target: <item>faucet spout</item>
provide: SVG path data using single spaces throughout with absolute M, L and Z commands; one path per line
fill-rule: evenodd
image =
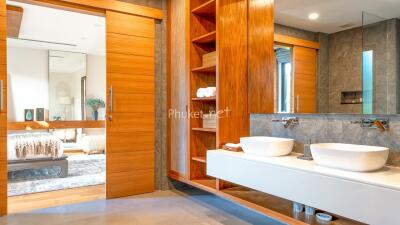
M 374 124 L 379 131 L 382 132 L 386 131 L 387 129 L 380 120 L 376 120 L 375 119 Z

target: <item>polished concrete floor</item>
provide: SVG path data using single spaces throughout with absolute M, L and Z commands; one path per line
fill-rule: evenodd
M 0 224 L 9 225 L 100 225 L 106 224 L 111 225 L 191 225 L 205 225 L 209 224 L 216 225 L 243 225 L 247 224 L 268 225 L 279 225 L 282 224 L 260 214 L 215 196 L 190 187 L 182 187 L 177 190 L 169 191 L 159 191 L 154 193 L 125 198 L 109 200 L 102 200 L 38 210 L 30 212 L 15 214 L 0 218 Z

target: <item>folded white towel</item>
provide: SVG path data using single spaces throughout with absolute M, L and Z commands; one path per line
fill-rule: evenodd
M 216 87 L 208 87 L 206 88 L 199 88 L 197 91 L 196 96 L 200 98 L 205 97 L 212 97 L 216 96 Z

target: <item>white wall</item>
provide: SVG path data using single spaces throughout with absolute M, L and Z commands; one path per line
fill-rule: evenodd
M 12 121 L 24 121 L 24 109 L 47 108 L 49 107 L 48 92 L 48 54 L 47 50 L 30 49 L 14 47 L 8 47 L 7 51 L 8 91 L 8 119 Z
M 49 100 L 49 91 L 54 95 L 55 91 L 49 90 L 48 59 L 48 50 L 42 50 L 13 47 L 8 47 L 7 55 L 8 59 L 8 110 L 8 119 L 14 121 L 24 121 L 24 109 L 44 108 L 48 109 L 58 108 L 54 104 L 50 105 Z M 86 93 L 88 98 L 100 98 L 106 101 L 106 61 L 105 56 L 93 55 L 87 55 L 87 79 L 86 83 L 87 87 Z M 74 98 L 74 102 L 77 107 L 70 107 L 70 115 L 74 115 L 72 119 L 80 119 L 80 110 L 78 109 L 80 105 L 80 97 L 78 97 L 80 93 L 80 78 L 69 79 L 74 82 L 72 85 L 71 94 Z M 99 110 L 99 119 L 105 119 L 105 108 Z M 92 119 L 92 113 L 90 109 L 87 109 L 87 120 Z M 60 114 L 59 112 L 50 112 L 51 115 Z
M 106 101 L 106 60 L 105 56 L 95 55 L 87 55 L 87 78 L 86 89 L 87 87 L 86 93 L 87 99 L 92 98 L 99 98 Z M 105 117 L 105 108 L 99 109 L 99 120 L 103 120 Z M 87 109 L 87 119 L 92 119 L 92 113 L 90 109 Z
M 85 75 L 85 72 L 78 71 L 73 73 L 59 73 L 51 72 L 49 80 L 49 91 L 50 95 L 49 100 L 50 111 L 49 117 L 52 121 L 55 116 L 60 116 L 64 120 L 81 120 L 81 77 Z M 63 105 L 59 104 L 59 97 L 68 97 L 72 100 L 70 105 Z M 62 93 L 61 95 L 60 90 L 62 89 Z M 60 88 L 63 86 L 64 88 Z

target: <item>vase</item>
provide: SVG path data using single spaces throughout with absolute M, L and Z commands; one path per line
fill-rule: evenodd
M 97 122 L 98 118 L 98 111 L 93 111 L 93 116 L 94 120 L 96 120 Z

